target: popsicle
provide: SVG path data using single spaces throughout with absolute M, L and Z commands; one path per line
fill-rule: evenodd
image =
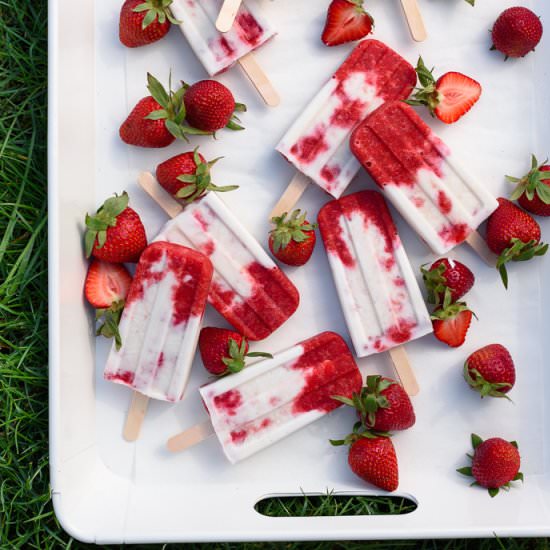
M 403 344 L 432 332 L 432 324 L 413 271 L 400 239 L 388 208 L 381 194 L 375 191 L 361 191 L 327 203 L 319 212 L 318 221 L 338 295 L 357 356 L 362 357 L 390 350 L 395 367 L 406 391 L 413 395 L 418 392 L 418 386 L 404 354 Z
M 182 399 L 188 379 L 197 343 L 213 271 L 210 260 L 200 252 L 178 245 L 165 242 L 156 242 L 148 246 L 141 255 L 127 298 L 119 328 L 123 345 L 119 350 L 113 345 L 104 370 L 104 379 L 128 386 L 144 397 L 139 400 L 142 406 L 150 398 L 174 402 Z M 133 425 L 131 434 L 125 430 L 125 436 L 132 440 L 139 435 L 139 426 Z
M 194 248 L 209 257 L 214 267 L 214 274 L 208 300 L 217 311 L 244 336 L 251 340 L 261 340 L 267 337 L 287 320 L 297 309 L 299 302 L 299 293 L 293 284 L 277 266 L 260 245 L 229 210 L 218 196 L 213 192 L 183 208 L 179 203 L 166 193 L 150 173 L 142 173 L 139 178 L 140 185 L 173 219 L 164 226 L 155 240 L 173 242 Z
M 342 194 L 361 167 L 349 150 L 349 140 L 352 130 L 370 113 L 386 101 L 407 98 L 415 86 L 417 77 L 414 68 L 405 60 L 382 42 L 368 39 L 359 43 L 329 81 L 324 86 L 275 148 L 299 170 L 271 214 L 271 218 L 291 211 L 310 179 L 335 198 Z
M 401 0 L 402 7 L 407 21 L 412 38 L 418 42 L 424 41 L 427 37 L 427 34 L 417 0 Z
M 225 33 L 220 33 L 215 25 L 223 0 L 173 0 L 170 7 L 174 17 L 180 21 L 180 28 L 192 49 L 210 76 L 213 76 L 225 71 L 238 62 L 252 82 L 266 103 L 271 106 L 277 105 L 280 101 L 278 94 L 265 74 L 254 58 L 253 51 L 263 45 L 277 33 L 270 27 L 257 8 L 253 9 L 244 2 L 239 7 L 232 27 Z
M 443 143 L 423 121 L 410 106 L 402 102 L 389 102 L 382 106 L 365 120 L 354 132 L 350 141 L 351 150 L 391 202 L 413 228 L 435 253 L 444 254 L 457 245 L 467 240 L 483 258 L 494 266 L 495 259 L 475 230 L 498 206 L 496 199 L 472 176 L 465 171 L 457 162 L 449 147 Z
M 232 27 L 242 0 L 223 0 L 223 3 L 216 21 L 216 28 L 221 32 L 228 32 Z
M 224 377 L 200 388 L 200 393 L 211 419 L 170 439 L 167 444 L 168 449 L 174 452 L 181 451 L 198 443 L 213 433 L 217 435 L 225 455 L 231 463 L 236 463 L 258 452 L 318 419 L 341 405 L 331 396 L 340 395 L 351 397 L 354 392 L 359 392 L 362 385 L 362 376 L 345 341 L 336 333 L 324 332 L 254 365 L 236 374 Z

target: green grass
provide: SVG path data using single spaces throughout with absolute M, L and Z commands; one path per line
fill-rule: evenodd
M 57 524 L 49 498 L 47 420 L 47 250 L 46 219 L 46 32 L 47 0 L 0 0 L 0 549 L 22 548 L 27 549 L 82 548 L 86 546 L 70 539 Z M 265 515 L 349 515 L 365 513 L 395 513 L 409 511 L 407 503 L 384 498 L 372 499 L 356 498 L 345 501 L 329 495 L 322 497 L 275 499 L 258 505 Z M 520 550 L 549 548 L 547 540 L 489 540 L 480 541 L 407 541 L 359 543 L 316 543 L 246 544 L 248 550 L 259 548 L 356 549 L 364 548 L 483 549 L 511 548 Z M 186 545 L 185 548 L 229 549 L 243 547 L 235 544 Z M 171 545 L 170 548 L 183 548 L 185 545 Z

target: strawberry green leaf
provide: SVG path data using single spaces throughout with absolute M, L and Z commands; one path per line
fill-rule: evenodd
M 499 493 L 499 489 L 497 488 L 489 488 L 488 491 L 489 495 L 493 498 Z
M 471 477 L 472 475 L 472 468 L 470 467 L 461 467 L 463 468 L 458 468 L 456 471 L 461 474 L 467 476 Z
M 475 450 L 482 442 L 483 444 L 483 439 L 478 435 L 473 433 L 471 435 L 471 440 L 472 446 Z
M 251 352 L 246 354 L 246 357 L 253 357 L 251 358 L 258 357 L 268 358 L 272 359 L 273 357 L 273 355 L 269 353 L 263 352 Z
M 164 87 L 162 85 L 154 76 L 149 73 L 148 72 L 147 77 L 148 84 L 147 87 L 151 95 L 164 109 L 168 109 L 170 104 L 170 98 Z
M 143 118 L 150 120 L 160 120 L 168 118 L 168 114 L 165 109 L 160 109 L 158 110 L 152 111 L 147 115 Z

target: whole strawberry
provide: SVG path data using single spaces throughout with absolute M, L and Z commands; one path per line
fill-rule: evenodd
M 459 261 L 447 258 L 442 258 L 437 260 L 427 269 L 422 265 L 421 270 L 424 283 L 428 292 L 428 303 L 433 304 L 437 306 L 444 302 L 446 294 L 449 294 L 450 302 L 456 302 L 466 294 L 472 288 L 475 281 L 474 275 L 470 269 Z
M 179 23 L 173 17 L 169 9 L 172 0 L 125 0 L 121 8 L 119 20 L 119 38 L 122 44 L 131 48 L 143 46 L 157 41 L 164 37 L 169 31 L 171 23 Z
M 512 57 L 522 57 L 533 51 L 539 42 L 542 36 L 543 30 L 542 24 L 539 17 L 526 7 L 512 7 L 503 11 L 497 19 L 491 32 L 492 35 L 493 45 L 491 49 L 495 49 L 505 54 L 505 59 Z
M 421 56 L 419 57 L 416 70 L 421 86 L 416 89 L 416 93 L 406 103 L 414 106 L 423 105 L 428 107 L 430 114 L 447 124 L 454 123 L 470 110 L 480 97 L 482 90 L 481 85 L 473 79 L 459 72 L 449 72 L 444 74 L 436 80 L 432 74 L 433 70 L 428 70 Z
M 362 423 L 366 428 L 382 432 L 407 429 L 413 426 L 416 420 L 414 410 L 409 397 L 399 383 L 391 379 L 376 375 L 369 375 L 366 380 L 366 384 L 359 394 L 354 393 L 351 399 L 340 396 L 332 396 L 337 400 L 356 409 Z
M 94 216 L 86 215 L 85 249 L 87 257 L 93 256 L 104 261 L 113 263 L 136 262 L 147 245 L 147 241 L 144 227 L 138 214 L 128 206 L 129 198 L 125 191 L 120 197 L 116 195 L 106 200 Z
M 461 474 L 475 479 L 474 485 L 487 488 L 491 497 L 497 496 L 500 488 L 508 490 L 512 481 L 523 481 L 523 474 L 519 473 L 520 463 L 520 456 L 516 441 L 508 442 L 500 438 L 493 438 L 483 441 L 477 434 L 472 434 L 471 439 L 474 450 L 471 467 L 466 467 L 456 470 Z
M 220 187 L 211 182 L 210 169 L 220 158 L 207 162 L 203 156 L 199 153 L 197 147 L 194 151 L 181 154 L 173 157 L 158 165 L 156 171 L 157 180 L 166 191 L 177 198 L 183 199 L 187 204 L 203 196 L 209 191 L 225 192 L 238 189 L 237 185 Z
M 521 178 L 506 176 L 507 180 L 517 185 L 509 200 L 517 200 L 522 207 L 533 214 L 541 216 L 550 216 L 550 173 L 550 165 L 545 164 L 545 160 L 541 165 L 533 154 L 532 156 L 531 169 L 526 175 Z
M 506 264 L 511 261 L 527 261 L 536 256 L 542 256 L 547 252 L 548 244 L 540 243 L 541 233 L 539 224 L 527 213 L 505 198 L 498 198 L 499 206 L 490 216 L 487 223 L 486 241 L 490 249 L 499 256 L 497 264 L 503 283 L 507 289 L 508 283 Z
M 275 217 L 271 220 L 275 227 L 270 231 L 269 242 L 269 248 L 276 258 L 287 265 L 296 266 L 304 265 L 310 258 L 313 252 L 316 242 L 316 236 L 315 231 L 317 224 L 312 224 L 306 220 L 307 213 L 301 214 L 301 211 L 297 208 L 288 219 L 286 211 L 280 217 Z
M 130 285 L 133 278 L 126 268 L 120 264 L 108 263 L 93 258 L 88 270 L 85 282 L 84 290 L 87 301 L 96 309 L 96 321 L 103 323 L 96 329 L 96 335 L 101 335 L 107 338 L 114 338 L 118 350 L 122 344 L 118 326 Z
M 466 381 L 472 388 L 480 393 L 482 398 L 486 396 L 499 397 L 504 397 L 508 398 L 506 394 L 513 388 L 516 378 L 515 368 L 513 360 L 508 350 L 503 346 L 499 344 L 491 344 L 480 349 L 471 354 L 467 359 L 464 366 L 464 377 Z
M 213 133 L 225 127 L 234 130 L 243 130 L 243 127 L 238 124 L 239 120 L 234 113 L 246 111 L 246 106 L 240 103 L 236 103 L 233 95 L 229 89 L 221 83 L 214 80 L 202 80 L 190 86 L 185 85 L 186 89 L 184 99 L 187 121 L 191 126 L 207 133 Z
M 374 20 L 370 14 L 366 12 L 363 6 L 363 0 L 332 0 L 328 10 L 324 29 L 321 38 L 323 43 L 328 46 L 334 46 L 349 42 L 360 40 L 372 32 L 374 25 Z
M 249 345 L 245 337 L 234 331 L 212 327 L 206 327 L 201 330 L 199 338 L 199 349 L 204 367 L 211 373 L 217 376 L 221 376 L 232 373 L 236 373 L 242 370 L 246 366 L 245 357 L 259 357 L 272 358 L 272 355 L 264 352 L 254 352 L 248 353 Z
M 122 140 L 127 144 L 149 148 L 160 148 L 168 146 L 177 139 L 188 141 L 188 135 L 197 134 L 209 134 L 198 129 L 183 124 L 185 117 L 185 109 L 183 102 L 184 86 L 174 93 L 171 89 L 167 92 L 157 79 L 148 73 L 148 89 L 151 95 L 143 98 L 139 101 L 120 127 L 119 134 Z

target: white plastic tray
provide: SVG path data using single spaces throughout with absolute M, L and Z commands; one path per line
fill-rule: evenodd
M 136 174 L 187 148 L 180 143 L 160 151 L 129 148 L 118 139 L 118 127 L 135 101 L 146 94 L 145 75 L 148 70 L 165 82 L 170 67 L 175 79 L 194 81 L 207 77 L 176 27 L 158 44 L 131 51 L 120 46 L 117 40 L 119 0 L 50 0 L 50 331 L 51 483 L 55 510 L 64 528 L 77 539 L 101 543 L 195 541 L 404 538 L 550 535 L 550 500 L 549 411 L 544 394 L 550 382 L 547 348 L 549 292 L 550 257 L 510 268 L 510 291 L 505 291 L 496 275 L 463 246 L 453 253 L 475 270 L 477 281 L 467 300 L 478 315 L 464 346 L 452 351 L 428 336 L 407 346 L 422 389 L 415 401 L 417 426 L 394 437 L 400 464 L 400 494 L 417 501 L 418 509 L 406 516 L 306 518 L 267 518 L 254 511 L 254 504 L 265 495 L 323 492 L 378 494 L 348 471 L 345 448 L 331 448 L 327 438 L 346 434 L 354 414 L 342 409 L 237 466 L 228 464 L 214 438 L 187 453 L 170 457 L 164 449 L 165 439 L 205 417 L 195 388 L 206 379 L 202 367 L 196 363 L 187 398 L 177 406 L 152 402 L 140 442 L 125 443 L 120 435 L 131 392 L 102 380 L 101 373 L 109 345 L 94 338 L 92 315 L 81 295 L 86 270 L 81 237 L 84 215 L 112 193 L 127 189 L 152 238 L 166 218 L 136 186 Z M 499 12 L 516 1 L 480 0 L 474 9 L 462 0 L 420 0 L 430 35 L 424 44 L 414 44 L 409 37 L 398 0 L 370 0 L 369 8 L 377 19 L 375 37 L 388 43 L 414 64 L 420 53 L 441 72 L 459 69 L 483 83 L 483 97 L 468 116 L 452 127 L 429 121 L 496 195 L 507 192 L 503 174 L 521 174 L 527 167 L 530 153 L 549 155 L 550 79 L 548 72 L 550 38 L 546 35 L 536 53 L 516 62 L 490 51 L 489 29 Z M 280 91 L 284 102 L 276 110 L 265 107 L 238 67 L 220 77 L 250 109 L 242 118 L 247 130 L 241 133 L 219 132 L 219 140 L 196 139 L 206 157 L 225 155 L 214 171 L 218 184 L 240 184 L 240 190 L 223 198 L 257 237 L 265 243 L 266 217 L 294 171 L 273 149 L 287 127 L 352 47 L 326 48 L 318 41 L 328 0 L 251 0 L 260 2 L 281 34 L 259 52 L 257 57 Z M 332 329 L 348 337 L 321 243 L 306 268 L 286 270 L 301 292 L 301 307 L 293 319 L 257 348 L 277 351 L 322 330 Z M 492 499 L 454 472 L 464 462 L 472 430 L 487 438 L 496 435 L 520 441 L 526 485 Z M 515 359 L 519 373 L 512 404 L 502 400 L 481 400 L 461 380 L 462 361 L 475 348 L 496 341 L 506 344 Z M 399 228 L 415 269 L 434 257 L 396 215 Z M 301 203 L 313 216 L 328 198 L 312 185 Z M 383 355 L 360 361 L 363 372 L 390 373 L 388 358 Z M 521 2 L 533 6 L 550 28 L 550 8 L 545 1 Z M 350 187 L 350 192 L 374 185 L 362 172 Z M 204 322 L 220 326 L 224 321 L 210 309 Z M 550 240 L 550 222 L 543 222 L 543 233 Z

